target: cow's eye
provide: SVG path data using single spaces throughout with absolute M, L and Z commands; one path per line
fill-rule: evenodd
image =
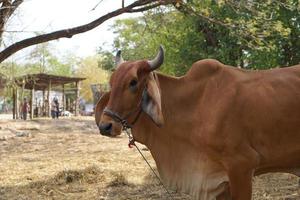
M 135 90 L 136 92 L 137 86 L 137 82 L 138 84 L 137 80 L 134 79 L 130 81 L 129 85 L 129 89 L 134 92 Z

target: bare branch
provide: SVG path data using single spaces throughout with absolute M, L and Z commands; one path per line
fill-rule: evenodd
M 4 0 L 6 1 L 2 1 L 2 4 L 0 8 L 0 38 L 2 38 L 2 36 L 4 29 L 5 24 L 7 21 L 11 16 L 14 12 L 24 0 L 16 0 L 11 3 L 11 1 Z
M 153 4 L 148 6 L 141 7 L 143 8 L 132 9 L 129 11 L 128 12 L 130 13 L 141 12 L 149 10 L 159 6 L 163 4 L 160 3 L 155 3 L 157 4 Z
M 98 6 L 99 4 L 103 2 L 103 0 L 101 0 L 89 11 L 94 11 Z
M 18 51 L 27 47 L 37 44 L 54 40 L 61 38 L 70 38 L 75 35 L 86 32 L 93 29 L 101 24 L 107 20 L 116 16 L 126 13 L 138 12 L 148 10 L 159 6 L 173 3 L 175 1 L 169 0 L 164 0 L 166 1 L 160 0 L 138 0 L 123 8 L 118 9 L 105 15 L 104 15 L 97 19 L 87 24 L 79 26 L 73 28 L 65 29 L 45 34 L 40 35 L 23 40 L 13 44 L 8 47 L 0 52 L 0 63 L 7 58 Z
M 140 8 L 130 9 L 132 10 L 128 11 L 129 13 L 140 12 L 146 11 L 162 5 L 165 5 L 172 4 L 177 1 L 179 0 L 166 0 L 164 1 L 160 0 L 156 3 L 154 3 L 150 5 L 144 6 Z

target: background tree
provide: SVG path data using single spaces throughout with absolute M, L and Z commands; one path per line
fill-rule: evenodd
M 122 2 L 122 7 L 118 9 L 108 13 L 89 23 L 80 26 L 74 27 L 39 35 L 16 42 L 6 48 L 0 52 L 0 62 L 3 62 L 7 58 L 18 51 L 25 48 L 33 45 L 50 41 L 55 40 L 61 38 L 70 38 L 77 34 L 83 33 L 93 29 L 100 25 L 107 20 L 116 16 L 120 15 L 124 13 L 134 13 L 141 12 L 155 8 L 164 5 L 172 4 L 179 0 L 137 0 L 132 3 L 126 6 Z M 12 8 L 15 8 L 20 5 L 23 1 L 21 0 L 16 0 L 13 2 L 17 2 L 15 6 L 11 0 L 1 0 L 1 6 L 5 6 L 4 4 L 8 2 L 12 5 Z M 11 9 L 9 13 L 12 13 L 9 15 L 2 15 L 3 19 L 3 26 L 4 28 L 7 21 L 7 16 L 11 16 L 15 9 Z
M 31 50 L 30 55 L 28 59 L 26 60 L 30 60 L 30 61 L 35 64 L 32 65 L 36 65 L 37 68 L 39 68 L 39 70 L 37 70 L 37 73 L 46 73 L 49 59 L 52 57 L 50 50 L 49 43 L 47 42 L 48 43 L 43 43 L 36 45 L 32 51 Z
M 13 14 L 16 10 L 23 2 L 23 0 L 1 0 L 0 3 L 0 44 L 2 43 L 2 39 L 3 33 L 5 29 L 5 26 L 8 21 L 13 15 Z
M 58 58 L 55 54 L 55 48 L 48 43 L 37 44 L 30 53 L 28 58 L 21 63 L 11 62 L 5 62 L 1 64 L 0 73 L 5 74 L 11 79 L 16 76 L 19 76 L 31 73 L 48 73 L 56 75 L 70 76 L 74 73 L 74 68 L 78 61 L 78 58 L 71 54 L 65 56 L 65 58 Z
M 293 0 L 283 2 L 279 1 L 269 1 L 262 3 L 258 0 L 250 1 L 225 1 L 219 0 L 193 1 L 191 0 L 176 7 L 181 12 L 177 12 L 172 8 L 160 8 L 148 12 L 142 17 L 117 21 L 112 28 L 117 34 L 114 43 L 115 49 L 122 48 L 126 59 L 149 58 L 149 52 L 153 53 L 161 42 L 167 48 L 166 61 L 162 70 L 168 73 L 180 75 L 186 72 L 194 61 L 206 58 L 215 58 L 226 64 L 248 68 L 257 69 L 264 69 L 279 66 L 288 66 L 300 63 L 299 55 L 300 55 L 299 35 L 300 25 L 299 27 L 300 8 L 299 1 Z
M 40 33 L 38 35 L 19 41 L 14 41 L 10 46 L 3 45 L 3 34 L 9 20 L 14 14 L 19 6 L 25 1 L 22 0 L 0 0 L 0 42 L 3 48 L 0 52 L 0 71 L 7 76 L 7 85 L 15 84 L 12 78 L 23 73 L 34 72 L 47 72 L 60 75 L 68 75 L 72 73 L 74 65 L 70 65 L 70 63 L 63 63 L 56 57 L 47 52 L 47 44 L 44 44 L 37 46 L 31 56 L 36 62 L 18 64 L 12 61 L 3 63 L 8 57 L 25 48 L 30 46 L 47 42 L 61 38 L 70 38 L 75 35 L 89 31 L 97 27 L 107 20 L 124 13 L 133 13 L 142 12 L 163 5 L 167 5 L 176 2 L 176 0 L 136 0 L 125 6 L 124 1 L 120 1 L 120 8 L 110 12 L 100 17 L 89 23 L 79 26 L 51 32 L 49 33 Z M 103 56 L 103 60 L 98 62 L 108 62 Z M 105 67 L 106 65 L 98 64 Z M 38 61 L 34 59 L 40 59 Z M 80 74 L 81 71 L 77 72 Z M 101 2 L 99 1 L 99 6 Z
M 93 84 L 103 83 L 107 83 L 108 76 L 108 72 L 104 70 L 98 65 L 101 58 L 99 55 L 94 55 L 96 56 L 92 56 L 82 59 L 78 64 L 75 75 L 79 77 L 85 77 L 86 79 L 87 80 L 82 81 L 80 86 L 81 88 L 81 96 L 88 102 L 93 102 L 93 95 L 90 87 L 92 83 Z
M 49 49 L 46 42 L 63 37 L 68 37 L 91 30 L 111 18 L 124 13 L 132 13 L 146 11 L 141 17 L 118 20 L 110 29 L 115 32 L 114 48 L 123 50 L 124 59 L 131 60 L 146 58 L 153 58 L 159 44 L 163 44 L 166 49 L 166 56 L 165 63 L 161 70 L 172 75 L 182 75 L 191 67 L 192 63 L 200 59 L 209 58 L 215 58 L 226 64 L 252 69 L 264 69 L 272 67 L 293 65 L 300 63 L 300 4 L 298 0 L 275 1 L 268 1 L 262 2 L 258 0 L 247 1 L 229 0 L 205 0 L 201 1 L 195 0 L 135 0 L 131 4 L 122 6 L 118 9 L 100 17 L 94 21 L 84 25 L 72 28 L 39 35 L 15 43 L 0 51 L 0 62 L 3 70 L 12 76 L 27 72 L 44 72 L 67 75 L 76 74 L 84 74 L 83 67 L 77 67 L 79 59 L 59 60 Z M 2 62 L 12 54 L 26 47 L 41 43 L 45 43 L 36 47 L 32 54 L 33 62 L 18 64 L 14 62 Z M 99 68 L 112 71 L 114 54 L 99 48 L 96 64 Z M 20 2 L 7 13 L 12 12 L 24 1 L 5 0 L 0 2 L 0 6 L 10 2 L 11 6 L 16 2 Z M 95 66 L 94 62 L 84 60 L 79 62 L 81 66 Z M 13 15 L 2 13 L 1 17 L 7 19 Z M 6 19 L 1 30 L 0 39 L 5 28 Z M 0 14 L 7 7 L 2 7 Z M 90 92 L 89 85 L 85 90 Z
M 98 62 L 98 66 L 103 69 L 111 72 L 111 70 L 112 72 L 115 66 L 114 59 L 114 57 L 115 57 L 112 52 L 105 50 L 103 50 L 100 46 L 99 49 L 98 48 L 97 53 L 99 56 Z

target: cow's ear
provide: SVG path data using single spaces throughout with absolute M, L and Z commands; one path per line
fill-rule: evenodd
M 101 119 L 101 118 L 103 111 L 107 104 L 109 100 L 110 92 L 107 92 L 103 94 L 98 101 L 95 108 L 95 119 L 97 126 L 98 126 Z
M 142 109 L 153 121 L 157 126 L 162 126 L 164 122 L 164 120 L 161 108 L 161 96 L 160 92 L 159 83 L 153 73 L 150 73 L 147 82 L 145 90 L 143 91 L 142 104 Z

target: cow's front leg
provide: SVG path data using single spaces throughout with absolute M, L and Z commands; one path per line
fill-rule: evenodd
M 228 185 L 225 190 L 220 194 L 217 196 L 216 200 L 232 200 L 232 199 L 230 195 L 230 190 Z
M 234 170 L 228 172 L 230 192 L 232 200 L 251 200 L 252 194 L 252 184 L 253 170 L 233 169 Z
M 259 157 L 256 151 L 249 147 L 245 145 L 237 151 L 232 151 L 227 154 L 232 156 L 225 157 L 227 158 L 224 164 L 228 174 L 229 182 L 230 193 L 232 200 L 251 200 L 252 194 L 252 179 L 254 172 L 257 167 L 259 163 Z M 237 152 L 242 152 L 242 154 L 237 154 Z

